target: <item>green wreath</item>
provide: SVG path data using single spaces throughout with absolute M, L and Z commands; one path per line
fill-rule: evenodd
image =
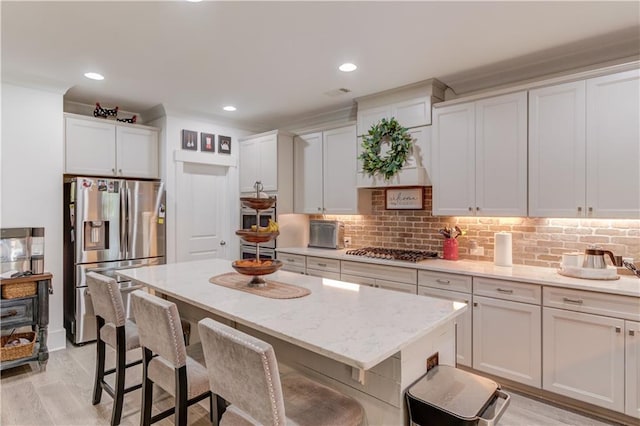
M 392 117 L 388 121 L 385 117 L 379 122 L 371 127 L 367 135 L 363 136 L 362 148 L 362 152 L 359 157 L 363 162 L 363 171 L 371 177 L 378 173 L 384 176 L 385 180 L 388 180 L 398 173 L 407 160 L 412 146 L 412 138 L 405 128 L 400 125 L 396 119 Z M 380 156 L 381 147 L 382 143 L 390 143 L 390 149 L 384 157 Z

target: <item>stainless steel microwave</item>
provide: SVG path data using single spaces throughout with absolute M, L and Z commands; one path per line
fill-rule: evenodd
M 309 247 L 340 249 L 344 248 L 344 223 L 339 221 L 319 220 L 310 220 L 310 226 Z

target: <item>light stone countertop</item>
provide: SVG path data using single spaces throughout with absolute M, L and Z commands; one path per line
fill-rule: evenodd
M 211 277 L 233 271 L 230 261 L 219 259 L 161 265 L 122 270 L 118 274 L 170 296 L 231 320 L 351 366 L 366 370 L 371 368 L 465 311 L 467 307 L 445 300 L 350 284 L 348 289 L 338 287 L 342 282 L 281 271 L 268 277 L 282 282 L 309 288 L 312 294 L 301 298 L 291 299 L 271 299 L 209 283 Z
M 520 265 L 515 265 L 511 267 L 500 267 L 488 262 L 465 260 L 452 261 L 440 259 L 430 259 L 415 263 L 405 261 L 385 260 L 345 254 L 347 249 L 337 250 L 313 248 L 276 248 L 277 252 L 312 256 L 392 266 L 398 266 L 416 269 L 459 274 L 498 279 L 505 279 L 557 287 L 591 291 L 636 297 L 640 297 L 640 279 L 634 276 L 626 275 L 621 275 L 619 280 L 592 280 L 575 278 L 563 276 L 557 273 L 557 269 Z

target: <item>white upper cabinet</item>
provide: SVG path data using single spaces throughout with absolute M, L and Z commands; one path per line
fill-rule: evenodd
M 585 182 L 585 81 L 578 81 L 529 91 L 529 215 L 535 217 L 573 217 L 580 216 L 584 210 Z
M 640 214 L 640 193 L 637 188 L 640 177 L 638 162 L 640 155 L 640 71 L 634 70 L 576 82 L 562 84 L 530 91 L 529 106 L 529 215 L 533 217 L 587 217 L 610 218 L 637 218 Z
M 159 177 L 158 138 L 157 132 L 145 128 L 127 127 L 118 126 L 116 129 L 116 161 L 119 175 L 152 178 Z
M 463 216 L 475 214 L 475 106 L 472 102 L 434 109 L 432 159 L 433 209 L 433 215 Z
M 525 92 L 521 92 L 487 99 L 476 102 L 476 214 L 486 216 L 526 216 L 527 212 L 527 96 Z
M 340 128 L 300 135 L 294 138 L 294 208 L 296 213 L 319 214 L 354 214 L 366 212 L 370 207 L 370 199 L 367 192 L 359 192 L 356 186 L 356 167 L 357 163 L 356 154 L 356 125 L 351 125 Z
M 296 213 L 304 213 L 309 214 L 322 213 L 323 201 L 323 145 L 322 132 L 315 132 L 294 137 L 294 209 Z
M 69 174 L 147 178 L 159 178 L 159 161 L 158 132 L 155 128 L 144 126 L 125 124 L 89 117 L 65 114 L 65 173 Z
M 587 215 L 591 217 L 618 218 L 640 218 L 640 163 L 640 70 L 635 70 L 587 80 L 587 115 L 586 162 L 587 166 L 586 183 L 586 199 Z
M 436 108 L 434 114 L 432 161 L 433 205 L 433 215 L 462 216 L 527 216 L 527 112 L 526 91 L 476 101 Z
M 272 131 L 243 138 L 239 140 L 239 171 L 240 193 L 255 193 L 256 189 L 255 185 L 258 181 L 262 186 L 263 191 L 277 193 L 278 200 L 277 202 L 278 214 L 292 212 L 293 196 L 293 136 L 280 130 Z

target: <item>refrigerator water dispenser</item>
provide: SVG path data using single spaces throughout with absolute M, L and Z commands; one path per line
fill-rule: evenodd
M 109 250 L 109 221 L 84 221 L 84 251 L 99 250 Z

